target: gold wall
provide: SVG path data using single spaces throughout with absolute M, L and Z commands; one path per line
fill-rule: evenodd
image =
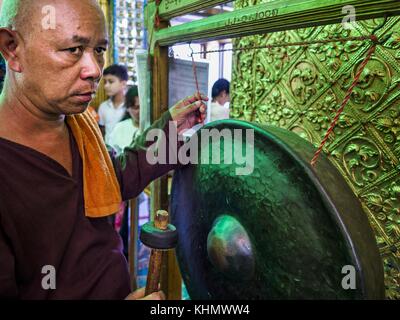
M 383 29 L 378 32 L 378 37 L 392 33 L 391 39 L 384 46 L 379 46 L 363 73 L 361 79 L 324 150 L 334 164 L 342 174 L 362 203 L 363 207 L 376 234 L 376 239 L 383 259 L 387 298 L 400 299 L 400 115 L 400 16 L 388 20 Z M 239 52 L 234 55 L 232 83 L 232 107 L 231 116 L 235 118 L 282 127 L 293 131 L 318 146 L 325 134 L 354 77 L 355 73 L 365 56 L 370 44 L 366 42 L 348 41 L 309 46 L 309 48 L 287 47 Z M 259 46 L 276 43 L 304 41 L 318 39 L 355 37 L 369 34 L 383 19 L 375 19 L 357 22 L 353 30 L 346 30 L 340 25 L 331 25 L 243 38 L 234 41 L 234 47 Z M 269 1 L 255 1 L 243 0 L 235 2 L 237 8 Z

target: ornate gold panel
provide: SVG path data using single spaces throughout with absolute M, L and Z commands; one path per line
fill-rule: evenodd
M 378 245 L 380 249 L 384 266 L 387 298 L 400 300 L 400 109 L 400 16 L 389 19 L 383 28 L 378 31 L 377 37 L 390 36 L 383 46 L 379 46 L 363 72 L 361 78 L 324 149 L 326 153 L 345 178 L 354 192 L 358 196 L 375 232 Z M 352 81 L 370 46 L 370 42 L 350 41 L 310 45 L 306 47 L 292 47 L 239 51 L 234 54 L 232 85 L 232 117 L 286 128 L 293 131 L 318 146 L 324 136 Z M 381 18 L 357 22 L 352 30 L 346 30 L 340 25 L 331 25 L 248 37 L 234 40 L 234 47 L 262 46 L 270 44 L 367 36 L 383 21 Z M 268 0 L 236 0 L 236 7 L 240 8 L 245 6 L 268 2 Z

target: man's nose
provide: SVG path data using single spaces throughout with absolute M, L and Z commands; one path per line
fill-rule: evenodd
M 82 62 L 81 75 L 82 80 L 87 80 L 85 79 L 91 78 L 94 80 L 98 80 L 101 78 L 103 65 L 95 58 L 94 54 L 90 53 L 85 53 L 83 54 L 81 62 Z

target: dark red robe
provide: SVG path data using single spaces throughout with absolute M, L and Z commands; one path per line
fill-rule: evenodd
M 86 218 L 84 211 L 82 172 L 82 161 L 75 141 L 72 137 L 70 145 L 73 159 L 73 171 L 72 176 L 56 161 L 37 151 L 25 146 L 0 138 L 0 298 L 35 299 L 123 299 L 130 293 L 129 274 L 126 260 L 123 254 L 120 237 L 109 223 L 107 218 Z M 175 165 L 149 165 L 146 160 L 146 149 L 132 148 L 125 152 L 123 157 L 113 158 L 114 165 L 121 188 L 123 199 L 129 199 L 135 197 L 154 179 L 175 168 Z M 42 268 L 47 265 L 54 266 L 56 273 L 56 289 L 43 290 L 42 281 L 48 272 L 42 273 Z M 168 122 L 171 116 L 167 113 L 153 127 L 163 128 L 168 138 Z

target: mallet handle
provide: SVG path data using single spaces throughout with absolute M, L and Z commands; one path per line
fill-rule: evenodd
M 163 251 L 161 250 L 152 249 L 151 252 L 149 263 L 147 279 L 145 293 L 146 296 L 152 293 L 159 291 L 159 283 L 162 263 Z

